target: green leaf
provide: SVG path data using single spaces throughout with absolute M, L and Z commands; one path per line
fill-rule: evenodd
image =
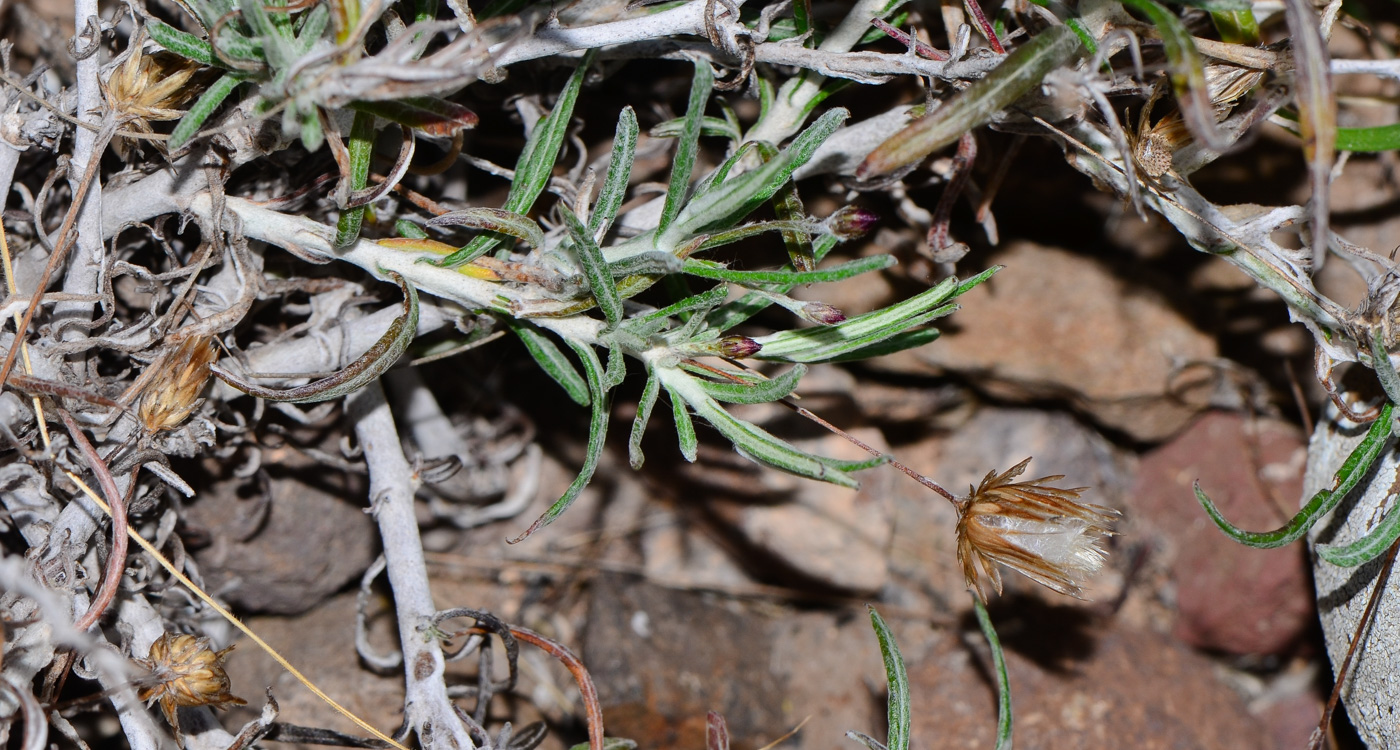
M 679 448 L 686 462 L 695 463 L 698 453 L 698 439 L 685 400 L 679 396 L 675 390 L 663 382 L 663 386 L 665 387 L 672 402 L 673 420 L 677 429 Z
M 609 401 L 602 379 L 602 365 L 590 344 L 566 341 L 582 361 L 591 397 L 590 429 L 584 464 L 579 474 L 558 500 L 517 537 L 507 541 L 511 544 L 519 543 L 558 518 L 575 500 L 592 479 L 602 454 L 609 413 Z
M 644 389 L 639 400 L 637 411 L 629 438 L 629 463 L 634 470 L 640 470 L 644 463 L 644 456 L 641 447 L 642 440 L 660 391 L 661 383 L 653 367 L 649 373 Z
M 587 279 L 594 298 L 607 321 L 609 328 L 615 327 L 623 317 L 622 300 L 616 284 L 600 249 L 588 230 L 571 210 L 561 203 L 557 208 L 565 221 L 572 243 L 573 250 Z
M 952 97 L 930 114 L 912 123 L 885 141 L 867 156 L 857 170 L 857 177 L 868 179 L 917 163 L 933 152 L 958 140 L 965 133 L 981 125 L 1037 87 L 1048 73 L 1072 61 L 1083 48 L 1078 36 L 1067 26 L 1051 26 L 1017 48 L 986 76 Z
M 349 173 L 342 176 L 342 180 L 347 180 L 349 185 L 348 195 L 363 189 L 367 186 L 373 147 L 376 134 L 373 115 L 358 111 L 354 116 L 347 149 L 349 158 Z M 368 206 L 357 206 L 344 209 L 338 221 L 335 248 L 344 248 L 354 243 L 359 237 L 364 215 Z
M 1226 13 L 1250 10 L 1252 6 L 1249 0 L 1166 0 L 1169 4 L 1187 6 L 1201 9 L 1213 13 Z
M 844 472 L 837 470 L 820 458 L 800 450 L 751 423 L 735 418 L 707 394 L 702 383 L 679 369 L 659 369 L 663 381 L 674 395 L 679 395 L 700 416 L 731 442 L 740 454 L 758 463 L 774 467 L 789 473 L 850 488 L 858 488 L 858 483 Z
M 1335 508 L 1366 474 L 1387 443 L 1391 434 L 1393 405 L 1388 402 L 1382 406 L 1379 418 L 1372 424 L 1366 436 L 1347 458 L 1335 477 L 1333 488 L 1318 491 L 1298 514 L 1282 527 L 1271 532 L 1250 532 L 1239 529 L 1228 522 L 1196 482 L 1194 489 L 1196 497 L 1216 525 L 1230 537 L 1247 546 L 1266 549 L 1284 546 L 1302 537 L 1320 517 Z
M 794 391 L 807 371 L 807 366 L 799 364 L 775 378 L 747 383 L 722 382 L 705 379 L 698 380 L 708 395 L 718 401 L 741 404 L 753 404 L 773 402 L 786 397 Z
M 1366 128 L 1338 128 L 1336 146 L 1338 150 L 1357 152 L 1379 152 L 1400 150 L 1400 123 Z
M 715 262 L 697 259 L 685 260 L 684 273 L 694 276 L 751 286 L 761 284 L 778 284 L 797 285 L 841 281 L 867 273 L 888 268 L 898 262 L 892 255 L 877 255 L 850 261 L 826 269 L 802 272 L 781 270 L 767 271 L 742 271 L 730 270 Z
M 1344 545 L 1318 545 L 1317 550 L 1319 557 L 1334 565 L 1345 567 L 1355 567 L 1370 562 L 1386 553 L 1400 535 L 1400 512 L 1397 512 L 1397 506 L 1392 505 L 1385 513 L 1380 524 L 1368 533 L 1352 542 Z
M 725 119 L 709 116 L 703 116 L 701 124 L 701 135 L 711 137 L 725 137 L 731 140 L 740 140 L 742 135 L 734 125 Z M 686 118 L 676 118 L 658 124 L 650 129 L 649 136 L 656 138 L 673 138 L 682 137 L 685 132 Z
M 545 240 L 544 232 L 536 222 L 524 215 L 500 209 L 481 207 L 475 207 L 449 212 L 435 217 L 427 223 L 431 226 L 460 226 L 494 232 L 514 237 L 535 248 L 543 248 Z
M 598 242 L 602 242 L 625 199 L 627 187 L 634 162 L 639 130 L 636 115 L 629 105 L 622 110 L 617 125 L 607 173 L 589 218 L 589 232 Z
M 707 323 L 709 327 L 717 331 L 727 330 L 747 320 L 773 304 L 771 297 L 758 293 L 750 293 L 713 311 L 708 317 Z M 814 243 L 814 262 L 819 264 L 839 241 L 834 235 L 822 235 Z M 781 294 L 790 291 L 792 287 L 787 285 L 780 285 L 764 291 L 773 291 Z
M 728 288 L 722 284 L 709 290 L 686 298 L 666 307 L 644 315 L 633 317 L 622 323 L 622 328 L 629 333 L 644 338 L 649 336 L 663 329 L 671 317 L 698 310 L 708 310 L 723 302 L 728 295 Z
M 683 246 L 691 238 L 711 228 L 731 225 L 746 216 L 773 196 L 791 176 L 795 170 L 810 160 L 815 151 L 841 124 L 850 115 L 846 110 L 837 108 L 828 111 L 794 139 L 790 145 L 771 160 L 759 167 L 715 186 L 703 194 L 699 194 L 687 204 L 667 231 L 655 233 L 656 248 L 668 252 Z
M 887 747 L 891 750 L 908 750 L 911 736 L 912 718 L 907 670 L 893 634 L 886 623 L 874 607 L 868 605 L 872 626 L 879 642 L 887 677 L 888 693 L 887 707 L 888 735 Z
M 430 235 L 419 225 L 405 219 L 398 219 L 395 223 L 395 230 L 400 237 L 408 239 L 427 239 Z
M 853 350 L 841 355 L 822 360 L 825 363 L 855 362 L 872 359 L 923 346 L 937 339 L 942 334 L 937 328 L 925 328 L 905 331 L 875 344 Z
M 713 88 L 713 73 L 707 60 L 697 59 L 694 65 L 694 73 L 687 110 L 682 131 L 679 136 L 668 187 L 657 231 L 658 235 L 663 235 L 674 220 L 688 197 L 690 180 L 698 153 L 698 143 L 702 128 L 703 114 Z
M 984 605 L 978 597 L 973 595 L 973 604 L 978 622 L 990 648 L 997 685 L 998 697 L 998 720 L 996 750 L 1012 750 L 1012 731 L 1013 717 L 1011 703 L 1010 688 L 1004 653 L 998 636 Z
M 176 126 L 168 141 L 168 147 L 173 151 L 184 145 L 197 134 L 200 128 L 243 80 L 231 73 L 225 73 L 204 91 Z
M 171 52 L 203 65 L 213 67 L 222 67 L 208 42 L 192 34 L 174 28 L 160 21 L 152 19 L 147 22 L 146 29 L 153 40 L 167 50 Z
M 526 214 L 547 185 L 562 144 L 586 73 L 595 55 L 595 51 L 588 51 L 566 84 L 550 114 L 540 120 L 532 131 L 516 164 L 515 173 L 503 209 L 512 213 Z M 495 237 L 482 236 L 474 239 L 459 251 L 444 258 L 438 265 L 453 267 L 469 262 L 492 250 L 500 243 Z
M 386 271 L 387 275 L 398 284 L 404 295 L 404 314 L 394 320 L 378 341 L 366 352 L 338 373 L 302 386 L 284 389 L 268 388 L 238 377 L 212 364 L 210 370 L 228 385 L 250 395 L 270 401 L 300 404 L 327 401 L 356 391 L 374 381 L 396 362 L 416 336 L 419 317 L 419 303 L 417 289 L 396 272 Z
M 591 400 L 587 383 L 556 345 L 533 325 L 511 318 L 503 318 L 504 323 L 518 336 L 538 365 L 563 388 L 573 401 L 581 406 L 588 406 Z
M 928 290 L 895 305 L 852 318 L 833 326 L 780 332 L 754 339 L 763 347 L 755 358 L 809 363 L 829 360 L 878 343 L 954 311 L 958 307 L 950 301 L 979 284 L 998 270 L 998 265 L 960 284 L 951 278 Z

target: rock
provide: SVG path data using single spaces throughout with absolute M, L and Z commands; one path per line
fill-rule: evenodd
M 1124 747 L 1143 748 L 1268 748 L 1267 733 L 1236 694 L 1216 679 L 1213 663 L 1159 634 L 1090 621 L 1077 607 L 1040 605 L 1018 613 L 1015 607 L 992 607 L 992 616 L 1005 644 L 1015 720 L 1014 741 L 1021 748 Z M 974 625 L 962 638 L 944 637 L 918 659 L 907 655 L 913 716 L 913 748 L 993 746 L 996 726 L 996 696 L 988 680 L 990 661 L 984 641 Z
M 1240 654 L 1279 654 L 1295 646 L 1314 619 L 1305 560 L 1299 545 L 1270 550 L 1253 549 L 1233 541 L 1218 530 L 1195 500 L 1192 485 L 1196 480 L 1233 524 L 1253 531 L 1280 527 L 1302 491 L 1302 468 L 1307 453 L 1297 428 L 1278 421 L 1213 411 L 1205 415 L 1180 436 L 1142 457 L 1129 511 L 1138 510 L 1168 541 L 1177 596 L 1176 635 L 1194 646 Z
M 239 498 L 239 489 L 246 481 L 223 480 L 187 507 L 185 522 L 208 531 L 211 544 L 194 552 L 208 588 L 245 611 L 294 615 L 308 610 L 358 577 L 376 557 L 378 538 L 372 519 L 359 507 L 341 497 L 364 497 L 363 490 L 328 492 L 344 477 L 338 472 L 323 472 L 323 482 L 305 483 L 297 476 L 271 479 L 271 498 L 260 508 L 261 499 Z
M 940 325 L 946 334 L 928 346 L 872 362 L 873 367 L 919 373 L 959 373 L 994 397 L 1018 401 L 1063 398 L 1101 424 L 1143 441 L 1160 441 L 1185 426 L 1209 394 L 1171 382 L 1177 362 L 1213 358 L 1218 354 L 1214 340 L 1196 329 L 1155 292 L 1126 283 L 1101 262 L 1065 251 L 1021 243 L 1010 245 L 987 262 L 1007 266 L 989 281 L 959 299 L 962 309 Z
M 860 488 L 857 492 L 831 484 L 801 479 L 794 480 L 791 493 L 779 503 L 761 504 L 752 502 L 715 504 L 722 518 L 731 523 L 744 542 L 789 571 L 777 573 L 799 586 L 803 579 L 852 594 L 867 595 L 878 591 L 889 576 L 885 551 L 893 530 L 889 496 L 896 475 L 886 467 L 859 472 Z M 835 435 L 812 441 L 799 441 L 799 447 L 816 454 L 846 460 L 868 459 L 868 453 Z M 851 434 L 876 449 L 888 449 L 878 429 L 852 429 Z
M 706 711 L 714 710 L 724 714 L 737 747 L 758 747 L 780 735 L 783 687 L 770 668 L 766 655 L 773 645 L 763 618 L 717 605 L 708 598 L 695 593 L 670 590 L 609 575 L 595 579 L 584 638 L 583 657 L 597 685 L 608 735 L 638 740 L 639 746 L 658 750 L 704 747 Z

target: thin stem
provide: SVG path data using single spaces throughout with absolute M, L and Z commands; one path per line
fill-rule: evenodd
M 809 410 L 794 403 L 787 399 L 782 399 L 781 403 L 790 408 L 800 415 L 813 421 L 874 456 L 885 459 L 889 464 L 924 486 L 942 496 L 956 506 L 961 506 L 963 501 L 925 476 L 900 462 L 891 456 L 865 443 L 849 433 L 818 416 Z
M 107 466 L 77 423 L 65 409 L 58 409 L 58 413 L 63 421 L 74 444 L 78 448 L 97 480 L 111 508 L 112 530 L 113 539 L 107 567 L 101 587 L 86 613 L 75 624 L 76 629 L 84 631 L 96 624 L 115 596 L 124 570 L 128 546 L 127 535 L 126 503 L 124 495 L 118 488 Z

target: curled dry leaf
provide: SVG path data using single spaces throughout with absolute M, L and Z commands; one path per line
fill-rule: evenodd
M 957 553 L 968 585 L 985 602 L 988 595 L 978 565 L 997 595 L 1003 591 L 998 564 L 1004 565 L 1059 593 L 1081 598 L 1082 584 L 1102 566 L 1106 552 L 1097 544 L 1101 537 L 1112 535 L 1111 524 L 1121 514 L 1112 509 L 1078 501 L 1083 488 L 1063 489 L 1047 485 L 1064 477 L 1060 474 L 1022 482 L 1011 481 L 1023 473 L 1029 458 L 1003 473 L 989 472 L 969 498 L 961 504 L 957 529 Z

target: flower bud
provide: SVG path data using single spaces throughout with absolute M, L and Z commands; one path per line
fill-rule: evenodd
M 757 341 L 745 336 L 734 335 L 724 337 L 719 340 L 719 347 L 722 355 L 733 359 L 742 359 L 752 356 L 760 351 L 762 347 Z
M 807 320 L 820 325 L 835 325 L 846 320 L 845 314 L 840 310 L 828 304 L 820 302 L 808 302 L 802 306 L 800 314 Z
M 847 205 L 830 215 L 826 220 L 826 227 L 842 241 L 854 239 L 864 235 L 870 230 L 879 219 L 878 215 L 852 205 Z
M 198 405 L 198 398 L 210 374 L 210 364 L 218 357 L 210 336 L 194 336 L 181 342 L 165 361 L 164 365 L 144 391 L 137 414 L 145 427 L 151 434 L 174 428 L 184 421 Z

